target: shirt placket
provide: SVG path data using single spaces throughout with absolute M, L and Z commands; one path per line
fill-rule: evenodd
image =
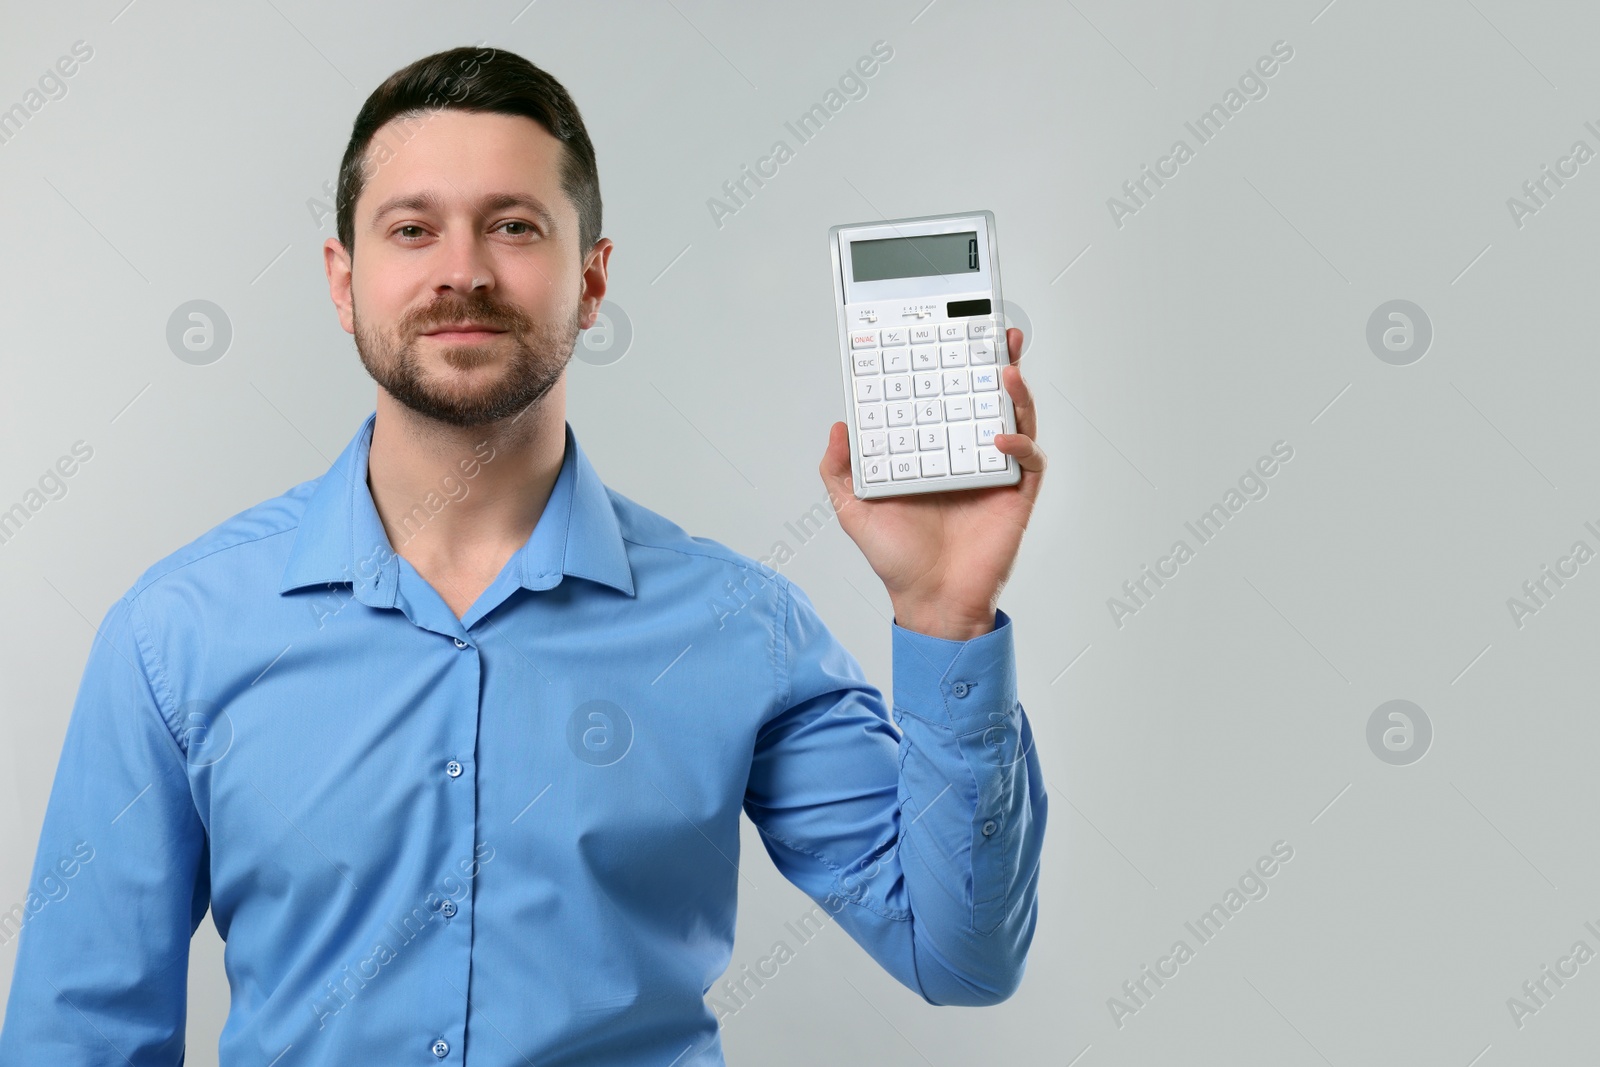
M 477 836 L 477 742 L 482 674 L 479 648 L 471 634 L 464 632 L 438 636 L 444 651 L 457 660 L 450 679 L 444 750 L 427 754 L 422 771 L 440 793 L 440 824 L 448 828 L 448 846 L 442 853 L 443 868 L 430 873 L 432 897 L 430 923 L 435 924 L 434 943 L 425 951 L 436 965 L 426 968 L 430 989 L 422 1008 L 421 1030 L 416 1039 L 429 1053 L 418 1062 L 464 1064 L 466 1022 L 471 975 Z

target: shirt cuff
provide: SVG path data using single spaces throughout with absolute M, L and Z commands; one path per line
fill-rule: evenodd
M 893 701 L 897 711 L 950 727 L 958 735 L 996 724 L 996 718 L 1010 718 L 1018 709 L 1017 684 L 1013 634 L 1009 615 L 996 608 L 994 629 L 966 641 L 949 640 L 908 630 L 893 622 Z

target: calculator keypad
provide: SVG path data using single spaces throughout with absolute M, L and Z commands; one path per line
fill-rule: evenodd
M 850 335 L 854 378 L 857 437 L 863 478 L 867 484 L 926 479 L 1005 470 L 1008 458 L 993 446 L 994 435 L 1004 432 L 999 376 L 1004 340 L 994 319 L 985 317 L 903 327 L 855 330 Z

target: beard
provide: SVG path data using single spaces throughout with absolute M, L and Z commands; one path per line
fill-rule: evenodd
M 543 398 L 564 373 L 580 331 L 581 309 L 576 306 L 565 323 L 535 322 L 516 309 L 494 303 L 485 294 L 465 299 L 445 299 L 402 317 L 392 333 L 366 328 L 352 302 L 355 344 L 364 367 L 382 389 L 418 415 L 457 427 L 478 427 L 517 415 Z M 445 344 L 420 339 L 421 331 L 460 321 L 474 321 L 507 332 L 483 344 Z M 505 369 L 474 384 L 450 381 L 451 369 L 478 374 L 478 369 L 497 362 Z

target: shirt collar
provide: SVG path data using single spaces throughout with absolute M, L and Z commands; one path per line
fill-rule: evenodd
M 397 593 L 399 563 L 381 523 L 367 483 L 368 459 L 376 415 L 373 411 L 312 491 L 301 517 L 279 587 L 280 594 L 317 584 L 349 583 L 355 597 L 372 606 L 393 607 Z M 563 464 L 533 533 L 507 565 L 519 568 L 521 585 L 531 590 L 551 589 L 566 575 L 594 580 L 634 596 L 635 590 L 621 530 L 608 492 L 578 443 L 570 424 L 566 422 Z

